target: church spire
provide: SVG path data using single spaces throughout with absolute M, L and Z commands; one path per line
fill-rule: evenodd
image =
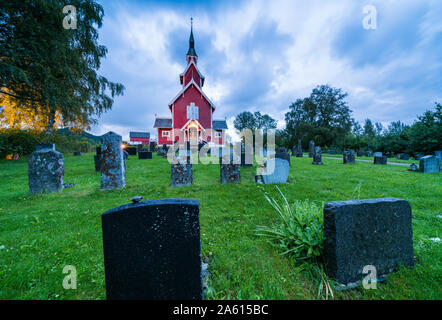
M 187 54 L 189 56 L 197 56 L 194 46 L 193 26 L 193 18 L 191 18 L 191 31 L 189 41 L 189 48 Z

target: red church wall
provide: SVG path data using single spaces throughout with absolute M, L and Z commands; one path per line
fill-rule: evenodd
M 216 132 L 218 131 L 214 130 L 213 133 L 213 142 L 216 144 L 223 144 L 224 138 L 224 131 L 221 132 L 221 136 L 220 138 L 216 138 Z
M 173 111 L 174 127 L 180 129 L 188 122 L 187 115 L 187 108 L 192 102 L 198 107 L 199 111 L 199 117 L 198 122 L 203 126 L 206 131 L 211 128 L 211 106 L 201 94 L 195 87 L 191 86 L 186 91 L 175 103 L 173 107 Z
M 172 144 L 172 138 L 173 132 L 172 134 L 172 129 L 168 129 L 158 128 L 158 145 L 161 145 L 165 144 L 169 145 Z M 170 132 L 169 137 L 163 137 L 162 131 L 168 131 Z

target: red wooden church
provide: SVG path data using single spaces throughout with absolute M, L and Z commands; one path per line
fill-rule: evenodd
M 171 117 L 156 117 L 154 125 L 158 132 L 158 145 L 166 144 L 170 145 L 176 142 L 183 144 L 187 141 L 191 141 L 192 144 L 203 143 L 208 143 L 211 145 L 219 145 L 224 143 L 225 133 L 228 127 L 225 120 L 217 120 L 213 119 L 213 114 L 215 110 L 215 106 L 205 94 L 202 89 L 204 84 L 205 78 L 199 71 L 197 67 L 197 55 L 194 46 L 193 28 L 191 24 L 191 30 L 189 42 L 189 48 L 186 57 L 187 63 L 187 67 L 179 77 L 182 88 L 168 106 L 171 113 Z

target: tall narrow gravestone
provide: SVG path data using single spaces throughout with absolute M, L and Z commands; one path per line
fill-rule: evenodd
M 107 300 L 180 300 L 203 299 L 201 251 L 199 216 L 199 200 L 187 199 L 163 199 L 147 201 L 124 205 L 110 210 L 102 215 L 103 245 Z
M 302 148 L 301 139 L 298 139 L 298 143 L 296 151 L 296 157 L 303 157 L 303 152 Z
M 309 157 L 311 157 L 312 158 L 314 154 L 315 146 L 314 140 L 313 142 L 312 139 L 309 143 Z
M 423 173 L 438 173 L 440 169 L 440 161 L 438 157 L 436 156 L 428 155 L 421 158 L 419 164 L 419 171 Z
M 96 155 L 94 155 L 94 160 L 95 170 L 96 172 L 100 171 L 101 165 L 102 154 L 101 151 L 101 146 L 97 146 L 96 149 Z
M 347 285 L 360 281 L 363 277 L 363 269 L 367 266 L 375 266 L 378 277 L 391 272 L 400 264 L 413 266 L 412 221 L 411 207 L 407 201 L 395 198 L 381 198 L 377 199 L 338 201 L 328 202 L 324 208 L 324 252 L 327 274 L 342 284 Z
M 120 189 L 124 187 L 126 183 L 125 178 L 125 173 L 124 156 L 122 147 L 122 137 L 114 132 L 108 132 L 101 137 L 102 146 L 101 147 L 102 156 L 100 169 L 101 173 L 101 190 Z
M 320 147 L 318 146 L 319 147 L 315 147 L 313 155 L 313 160 L 312 164 L 317 165 L 321 165 L 323 164 L 322 159 L 322 151 Z
M 29 189 L 30 193 L 53 192 L 57 192 L 63 189 L 64 167 L 64 158 L 62 153 L 55 151 L 55 144 L 41 144 L 37 146 L 36 151 L 31 154 L 28 160 L 28 167 Z

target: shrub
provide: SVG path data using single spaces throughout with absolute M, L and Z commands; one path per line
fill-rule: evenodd
M 322 215 L 323 204 L 319 206 L 315 203 L 311 201 L 296 201 L 290 204 L 280 190 L 277 188 L 284 200 L 280 205 L 276 200 L 265 195 L 266 198 L 279 215 L 280 221 L 271 227 L 265 226 L 258 226 L 256 230 L 257 235 L 263 237 L 270 243 L 275 246 L 285 254 L 293 255 L 299 262 L 311 261 L 317 262 L 318 258 L 322 255 L 323 247 L 323 213 Z

